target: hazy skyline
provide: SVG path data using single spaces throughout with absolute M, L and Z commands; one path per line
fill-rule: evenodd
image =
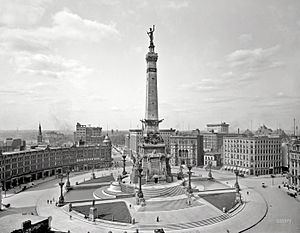
M 229 122 L 231 129 L 239 127 L 243 129 L 250 128 L 257 129 L 262 123 L 272 128 L 292 129 L 294 117 L 299 125 L 300 113 L 300 1 L 261 1 L 257 0 L 241 1 L 187 1 L 168 1 L 70 0 L 0 0 L 0 129 L 37 129 L 40 121 L 44 129 L 74 129 L 76 122 L 98 126 L 121 129 L 136 128 L 145 114 L 146 65 L 145 56 L 148 50 L 149 39 L 146 33 L 150 26 L 156 25 L 154 36 L 155 49 L 158 54 L 158 82 L 159 116 L 164 119 L 161 128 L 191 129 L 196 128 L 204 128 L 207 123 Z

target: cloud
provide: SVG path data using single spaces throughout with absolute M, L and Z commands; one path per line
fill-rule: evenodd
M 96 42 L 100 40 L 104 37 L 120 35 L 114 24 L 103 24 L 98 22 L 85 19 L 82 18 L 78 15 L 73 13 L 66 9 L 55 14 L 52 19 L 52 25 L 49 27 L 39 27 L 31 29 L 14 28 L 10 28 L 4 27 L 0 28 L 0 42 L 6 42 L 15 49 L 19 43 L 26 44 L 30 47 L 36 47 L 36 44 L 38 44 L 38 48 L 49 45 L 50 42 L 57 40 L 87 40 Z
M 187 84 L 185 83 L 180 85 L 178 89 L 199 92 L 203 92 L 218 91 L 247 84 L 247 83 L 257 81 L 258 77 L 259 79 L 258 73 L 268 70 L 277 68 L 283 65 L 283 62 L 279 61 L 274 58 L 280 47 L 277 45 L 272 47 L 263 49 L 263 48 L 236 50 L 225 56 L 224 60 L 222 61 L 209 62 L 206 64 L 207 68 L 211 70 L 212 75 L 206 78 L 203 78 L 196 82 Z
M 17 72 L 59 78 L 69 76 L 82 76 L 91 72 L 91 69 L 85 66 L 78 61 L 71 59 L 67 59 L 59 55 L 53 53 L 51 44 L 54 42 L 61 41 L 65 42 L 77 40 L 97 42 L 103 38 L 108 36 L 119 35 L 119 33 L 116 29 L 114 24 L 104 24 L 86 19 L 82 18 L 66 9 L 53 15 L 52 21 L 52 25 L 48 27 L 24 28 L 20 28 L 0 27 L 0 54 L 7 55 L 15 66 Z
M 167 8 L 176 9 L 176 10 L 178 9 L 187 8 L 189 5 L 190 4 L 186 1 L 169 1 L 166 6 Z
M 19 0 L 1 0 L 0 15 L 0 26 L 3 25 L 10 27 L 26 27 L 34 25 L 39 21 L 44 14 L 45 10 L 45 9 L 42 5 L 47 1 L 31 0 L 25 0 L 27 1 Z
M 258 72 L 278 67 L 282 65 L 282 62 L 276 61 L 273 57 L 280 47 L 277 44 L 276 46 L 264 49 L 262 48 L 257 48 L 252 50 L 248 49 L 241 50 L 237 50 L 233 52 L 226 56 L 226 63 L 227 61 L 229 67 L 235 69 L 246 72 Z
M 197 82 L 187 84 L 187 83 L 180 85 L 179 89 L 198 92 L 211 91 L 217 91 L 221 89 L 224 84 L 225 84 L 226 80 L 219 79 L 205 78 L 203 79 L 202 79 Z
M 238 38 L 238 39 L 241 44 L 245 44 L 245 45 L 252 41 L 253 39 L 253 38 L 252 34 L 241 34 Z
M 60 56 L 56 55 L 35 54 L 25 53 L 20 53 L 18 57 L 15 57 L 14 61 L 17 68 L 17 72 L 22 73 L 27 73 L 37 75 L 52 77 L 57 78 L 75 76 L 83 76 L 87 74 L 92 71 L 91 69 L 86 67 L 75 60 L 66 59 Z
M 62 11 L 57 13 L 53 17 L 53 28 L 40 28 L 41 33 L 48 32 L 50 36 L 55 39 L 61 38 L 78 39 L 87 39 L 93 41 L 98 41 L 106 36 L 114 35 L 118 35 L 119 33 L 116 28 L 114 24 L 103 24 L 98 22 L 85 19 L 82 18 L 78 15 L 73 13 L 66 9 Z

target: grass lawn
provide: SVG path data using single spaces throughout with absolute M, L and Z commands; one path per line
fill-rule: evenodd
M 84 189 L 78 189 L 70 190 L 70 191 L 66 193 L 65 198 L 66 201 L 70 201 L 85 200 L 89 200 L 94 199 L 93 192 L 97 189 L 95 188 L 88 188 Z
M 121 201 L 119 202 L 113 202 L 109 203 L 95 204 L 97 208 L 98 212 L 98 218 L 101 219 L 112 221 L 112 217 L 115 221 L 126 223 L 130 223 L 131 217 L 131 216 L 127 207 L 125 203 Z M 73 209 L 87 216 L 89 215 L 89 210 L 91 206 L 89 205 L 87 206 L 74 206 Z
M 202 198 L 210 203 L 216 207 L 221 210 L 223 210 L 223 207 L 225 207 L 227 211 L 234 207 L 235 203 L 236 194 L 235 192 L 232 192 L 228 193 L 220 193 L 216 194 L 198 195 Z

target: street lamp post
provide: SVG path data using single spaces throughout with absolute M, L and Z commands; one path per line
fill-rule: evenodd
M 238 183 L 238 178 L 239 172 L 236 166 L 235 170 L 236 180 L 234 187 L 235 187 L 237 192 L 241 191 L 240 190 L 240 187 Z
M 2 184 L 0 181 L 0 210 L 2 210 Z
M 70 190 L 71 187 L 69 178 L 70 170 L 69 168 L 67 171 L 67 175 L 66 188 L 67 191 Z
M 191 172 L 192 166 L 192 164 L 190 163 L 188 163 L 187 168 L 188 168 L 188 172 L 187 172 L 189 177 L 188 190 L 187 189 L 188 193 L 192 193 L 191 180 L 192 170 Z
M 126 161 L 126 154 L 123 153 L 122 157 L 123 159 L 123 170 L 122 174 L 125 175 L 127 174 L 126 169 L 125 171 Z
M 59 183 L 61 193 L 60 194 L 59 201 L 58 202 L 58 206 L 60 206 L 64 205 L 63 189 L 64 184 L 63 180 L 63 176 L 61 173 L 60 178 L 61 179 Z
M 212 179 L 212 175 L 211 171 L 212 163 L 210 160 L 208 164 L 209 168 L 209 172 L 208 175 L 209 179 Z
M 138 173 L 139 171 L 139 185 L 138 198 L 141 199 L 143 198 L 142 185 L 142 172 L 143 170 L 141 162 L 139 162 Z

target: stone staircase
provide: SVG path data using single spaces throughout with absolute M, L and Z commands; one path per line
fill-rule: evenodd
M 139 212 L 154 211 L 163 211 L 178 210 L 192 207 L 199 206 L 203 205 L 203 203 L 197 201 L 193 201 L 191 206 L 187 204 L 188 198 L 183 198 L 173 200 L 165 201 L 149 201 L 145 207 L 141 208 L 138 210 Z
M 162 228 L 167 231 L 170 230 L 181 230 L 194 228 L 209 225 L 214 224 L 225 220 L 231 217 L 231 215 L 227 214 L 224 214 L 217 216 L 206 219 L 200 220 L 195 222 L 181 223 L 168 224 L 162 225 L 158 224 L 144 225 L 140 225 L 138 226 L 140 230 L 151 230 L 159 228 Z
M 180 186 L 170 186 L 172 187 L 158 188 L 160 189 L 155 188 L 151 189 L 143 189 L 144 198 L 147 199 L 161 197 L 169 197 L 181 195 L 186 193 L 185 192 L 184 189 Z

